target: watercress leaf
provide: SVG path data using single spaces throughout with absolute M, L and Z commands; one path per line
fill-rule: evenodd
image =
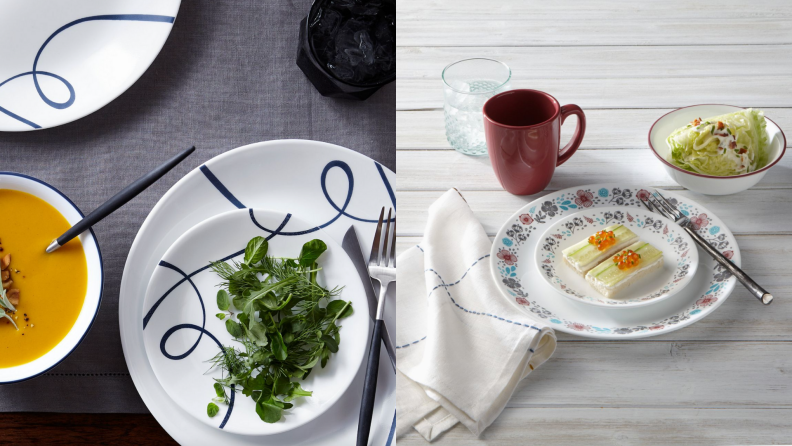
M 215 384 L 214 382 L 214 389 L 218 397 L 223 397 L 224 399 L 226 395 L 223 387 L 222 384 L 216 382 Z
M 274 423 L 280 420 L 282 416 L 283 409 L 276 404 L 272 397 L 264 401 L 261 401 L 256 404 L 256 413 L 260 416 L 261 420 L 267 423 Z
M 258 236 L 249 241 L 246 247 L 243 261 L 245 265 L 252 265 L 261 261 L 267 253 L 268 247 L 268 241 L 264 237 Z
M 249 319 L 248 315 L 244 313 L 241 313 L 237 315 L 237 317 L 240 322 L 241 323 L 247 326 L 249 325 Z
M 252 354 L 251 359 L 256 363 L 263 366 L 269 364 L 269 359 L 272 354 L 268 350 L 259 349 Z
M 266 327 L 262 323 L 258 322 L 255 318 L 251 318 L 248 325 L 250 338 L 256 345 L 260 347 L 264 347 L 268 345 L 267 332 Z
M 289 403 L 283 403 L 284 409 L 285 411 L 285 409 L 289 409 L 293 407 L 293 404 Z
M 277 331 L 273 332 L 271 345 L 273 354 L 276 359 L 282 361 L 286 360 L 287 356 L 287 350 L 281 334 Z
M 309 267 L 314 264 L 320 255 L 327 250 L 327 245 L 322 240 L 314 239 L 304 244 L 299 256 L 299 265 L 303 267 Z
M 217 313 L 216 316 L 218 319 L 223 320 L 225 318 L 226 314 L 224 313 Z
M 225 404 L 226 404 L 226 398 L 224 397 L 214 397 L 213 399 L 212 397 L 212 402 L 216 403 Z
M 244 331 L 241 325 L 235 321 L 228 319 L 225 324 L 228 332 L 235 338 L 240 338 L 244 335 Z
M 210 418 L 215 416 L 217 415 L 219 411 L 219 407 L 214 403 L 209 403 L 207 407 L 207 413 Z
M 227 311 L 229 307 L 230 303 L 230 296 L 226 290 L 220 289 L 217 294 L 217 304 L 218 308 L 222 311 Z
M 272 392 L 276 395 L 284 395 L 288 394 L 291 388 L 291 381 L 286 377 L 280 376 L 275 379 L 274 391 Z
M 327 306 L 327 316 L 332 317 L 336 317 L 336 314 L 338 319 L 344 318 L 352 315 L 353 313 L 351 302 L 346 301 L 342 300 L 332 300 Z
M 287 346 L 293 342 L 294 340 L 294 334 L 289 332 L 282 335 L 284 342 Z
M 335 339 L 327 335 L 324 335 L 320 338 L 330 352 L 335 353 L 338 351 L 338 345 Z
M 329 358 L 330 353 L 328 349 L 326 347 L 322 349 L 321 358 L 321 366 L 323 369 L 326 365 Z
M 308 397 L 312 396 L 312 391 L 307 391 L 301 388 L 300 384 L 297 382 L 293 382 L 291 387 L 284 401 L 288 402 L 293 400 L 299 397 Z

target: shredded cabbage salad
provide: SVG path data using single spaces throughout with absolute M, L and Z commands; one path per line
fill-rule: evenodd
M 768 139 L 766 131 L 766 122 L 762 110 L 746 109 L 740 111 L 710 118 L 703 120 L 699 118 L 672 133 L 667 139 L 667 143 L 671 150 L 667 161 L 688 171 L 715 176 L 733 176 L 752 172 L 766 165 L 766 149 L 768 145 Z

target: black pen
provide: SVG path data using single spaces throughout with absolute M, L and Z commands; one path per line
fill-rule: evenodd
M 45 249 L 48 254 L 53 252 L 97 223 L 146 189 L 188 156 L 195 150 L 194 146 L 175 156 L 152 171 L 138 179 L 93 211 L 55 240 Z

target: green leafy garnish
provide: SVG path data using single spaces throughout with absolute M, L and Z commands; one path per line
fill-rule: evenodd
M 5 318 L 9 320 L 16 330 L 19 330 L 15 322 L 6 312 L 6 310 L 13 312 L 16 311 L 15 307 L 10 302 L 6 295 L 6 290 L 0 286 L 0 319 Z
M 210 418 L 216 416 L 219 411 L 219 407 L 214 403 L 209 403 L 207 407 L 207 414 Z
M 293 400 L 300 397 L 310 397 L 313 393 L 302 388 L 294 379 L 305 379 L 316 365 L 326 366 L 331 354 L 338 352 L 341 340 L 337 321 L 353 314 L 351 302 L 336 299 L 342 288 L 327 289 L 317 283 L 317 274 L 321 269 L 316 260 L 328 249 L 323 241 L 316 239 L 305 243 L 297 258 L 275 258 L 267 255 L 268 245 L 266 238 L 256 237 L 248 242 L 242 262 L 214 262 L 211 269 L 223 279 L 217 298 L 218 308 L 227 313 L 218 313 L 217 317 L 225 320 L 226 329 L 242 346 L 238 347 L 224 346 L 222 351 L 209 361 L 223 370 L 223 377 L 215 382 L 216 402 L 228 402 L 225 390 L 232 385 L 245 396 L 252 398 L 256 404 L 256 412 L 264 422 L 275 423 L 281 419 L 285 411 L 291 409 Z
M 229 307 L 230 303 L 230 299 L 229 295 L 227 291 L 220 289 L 217 294 L 217 302 L 218 308 L 222 311 L 227 311 Z

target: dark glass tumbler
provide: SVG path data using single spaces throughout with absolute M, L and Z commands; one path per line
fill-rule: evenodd
M 308 16 L 300 22 L 300 37 L 297 58 L 297 64 L 320 93 L 324 96 L 365 100 L 384 85 L 395 80 L 396 72 L 396 23 L 395 0 L 314 0 Z

